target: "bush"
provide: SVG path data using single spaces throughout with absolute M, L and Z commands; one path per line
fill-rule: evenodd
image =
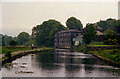
M 13 41 L 10 41 L 9 45 L 14 46 L 16 46 L 18 43 L 16 41 L 12 40 Z
M 89 50 L 88 50 L 86 45 L 79 45 L 81 46 L 77 46 L 76 49 L 77 52 L 89 53 Z
M 9 59 L 11 59 L 11 52 L 9 51 L 4 55 Z
M 88 45 L 104 45 L 104 42 L 93 42 Z
M 118 45 L 118 40 L 116 39 L 107 39 L 109 40 L 104 40 L 104 44 L 109 45 Z
M 120 49 L 116 49 L 112 50 L 104 50 L 94 51 L 90 51 L 98 55 L 102 56 L 102 57 L 115 62 L 118 63 L 120 63 Z

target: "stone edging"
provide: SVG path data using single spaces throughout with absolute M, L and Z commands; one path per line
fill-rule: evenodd
M 20 53 L 13 55 L 12 53 L 13 57 L 12 55 L 11 59 L 7 59 L 7 58 L 2 60 L 1 63 L 2 61 L 2 65 L 3 65 L 8 62 L 12 62 L 12 61 L 17 59 L 18 58 L 23 57 L 21 56 L 25 56 L 31 53 L 33 53 L 40 52 L 54 50 L 52 49 L 46 49 L 42 50 L 38 49 L 39 50 L 33 50 L 29 51 L 19 52 Z

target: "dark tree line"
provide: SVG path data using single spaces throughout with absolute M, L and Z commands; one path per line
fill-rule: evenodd
M 35 43 L 36 41 L 37 46 L 54 46 L 54 37 L 55 33 L 59 31 L 67 29 L 61 24 L 61 23 L 55 20 L 47 20 L 49 21 L 44 21 L 41 25 L 37 25 L 37 26 L 33 28 L 33 33 L 32 33 L 35 38 Z
M 10 46 L 19 45 L 25 45 L 30 39 L 30 35 L 29 34 L 25 32 L 21 32 L 17 37 L 7 36 L 9 35 L 2 35 L 1 33 L 2 42 L 2 46 L 7 46 L 12 45 Z
M 55 33 L 62 30 L 73 29 L 78 29 L 79 30 L 83 27 L 81 21 L 75 18 L 75 17 L 72 17 L 68 18 L 68 20 L 66 22 L 67 27 L 66 27 L 59 22 L 55 20 L 51 20 L 51 19 L 47 21 L 45 21 L 41 24 L 36 26 L 32 29 L 32 35 L 35 39 L 35 44 L 36 42 L 37 46 L 52 46 L 53 48 L 54 44 L 54 39 Z
M 33 27 L 32 31 L 32 35 L 29 35 L 29 34 L 25 32 L 21 32 L 17 37 L 14 37 L 6 35 L 1 35 L 2 40 L 1 39 L 2 43 L 1 45 L 5 46 L 10 45 L 30 45 L 34 44 L 38 46 L 54 46 L 54 37 L 56 32 L 63 30 L 72 29 L 76 29 L 80 30 L 83 29 L 83 26 L 80 20 L 74 17 L 71 17 L 67 19 L 66 24 L 67 28 L 58 21 L 50 19 L 50 20 L 45 21 L 41 24 L 34 27 Z M 104 30 L 104 35 L 106 40 L 110 39 L 114 39 L 114 41 L 120 41 L 120 38 L 116 36 L 115 30 L 116 26 L 120 26 L 120 20 L 112 19 L 109 19 L 105 20 L 100 20 L 100 21 L 95 23 L 95 24 L 88 23 L 84 29 L 83 37 L 83 41 L 87 44 L 88 44 L 95 39 L 97 34 L 95 25 L 96 24 L 101 28 Z

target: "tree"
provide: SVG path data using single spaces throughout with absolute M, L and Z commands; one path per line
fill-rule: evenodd
M 27 46 L 31 46 L 33 43 L 36 47 L 35 40 L 35 39 L 31 34 L 29 41 L 28 41 L 24 44 Z
M 4 36 L 2 34 L 2 46 L 5 46 Z
M 113 30 L 107 29 L 104 33 L 104 38 L 107 39 L 111 39 L 115 38 L 115 32 Z
M 54 46 L 54 37 L 56 32 L 63 30 L 65 30 L 65 27 L 59 22 L 55 20 L 47 20 L 49 21 L 45 21 L 40 25 L 35 26 L 37 27 L 33 27 L 32 31 L 32 35 L 35 37 L 35 41 L 38 47 L 39 46 Z
M 85 30 L 83 34 L 83 41 L 87 44 L 88 44 L 93 40 L 94 40 L 96 36 L 96 32 L 97 33 L 95 28 L 94 25 L 95 24 L 87 24 L 85 28 Z
M 14 46 L 18 45 L 16 44 L 18 43 L 14 40 L 10 41 L 9 45 Z
M 83 26 L 80 20 L 79 20 L 74 17 L 72 17 L 68 18 L 68 20 L 66 22 L 67 27 L 70 29 L 76 29 L 80 30 Z
M 1 33 L 0 35 L 0 46 L 4 46 L 4 39 L 3 41 L 4 37 Z
M 4 34 L 3 39 L 5 46 L 9 45 L 9 42 L 15 39 L 11 36 L 5 35 Z
M 17 37 L 17 41 L 19 45 L 21 45 L 25 44 L 25 42 L 29 41 L 30 34 L 29 36 L 29 34 L 25 32 L 21 32 Z
M 104 30 L 108 29 L 108 27 L 106 21 L 99 20 L 101 21 L 97 22 L 98 27 L 99 26 Z
M 115 30 L 115 27 L 120 25 L 120 20 L 112 19 L 110 18 L 106 20 L 101 20 L 98 22 L 97 23 L 98 27 L 99 26 L 104 30 L 110 29 L 111 30 Z

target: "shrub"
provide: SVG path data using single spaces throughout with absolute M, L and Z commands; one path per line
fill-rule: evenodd
M 11 52 L 9 51 L 4 55 L 9 59 L 11 59 Z
M 18 45 L 17 44 L 17 42 L 13 40 L 11 41 L 10 41 L 9 45 L 14 46 Z
M 116 39 L 107 39 L 109 40 L 104 40 L 104 44 L 111 45 L 118 45 L 118 40 Z

